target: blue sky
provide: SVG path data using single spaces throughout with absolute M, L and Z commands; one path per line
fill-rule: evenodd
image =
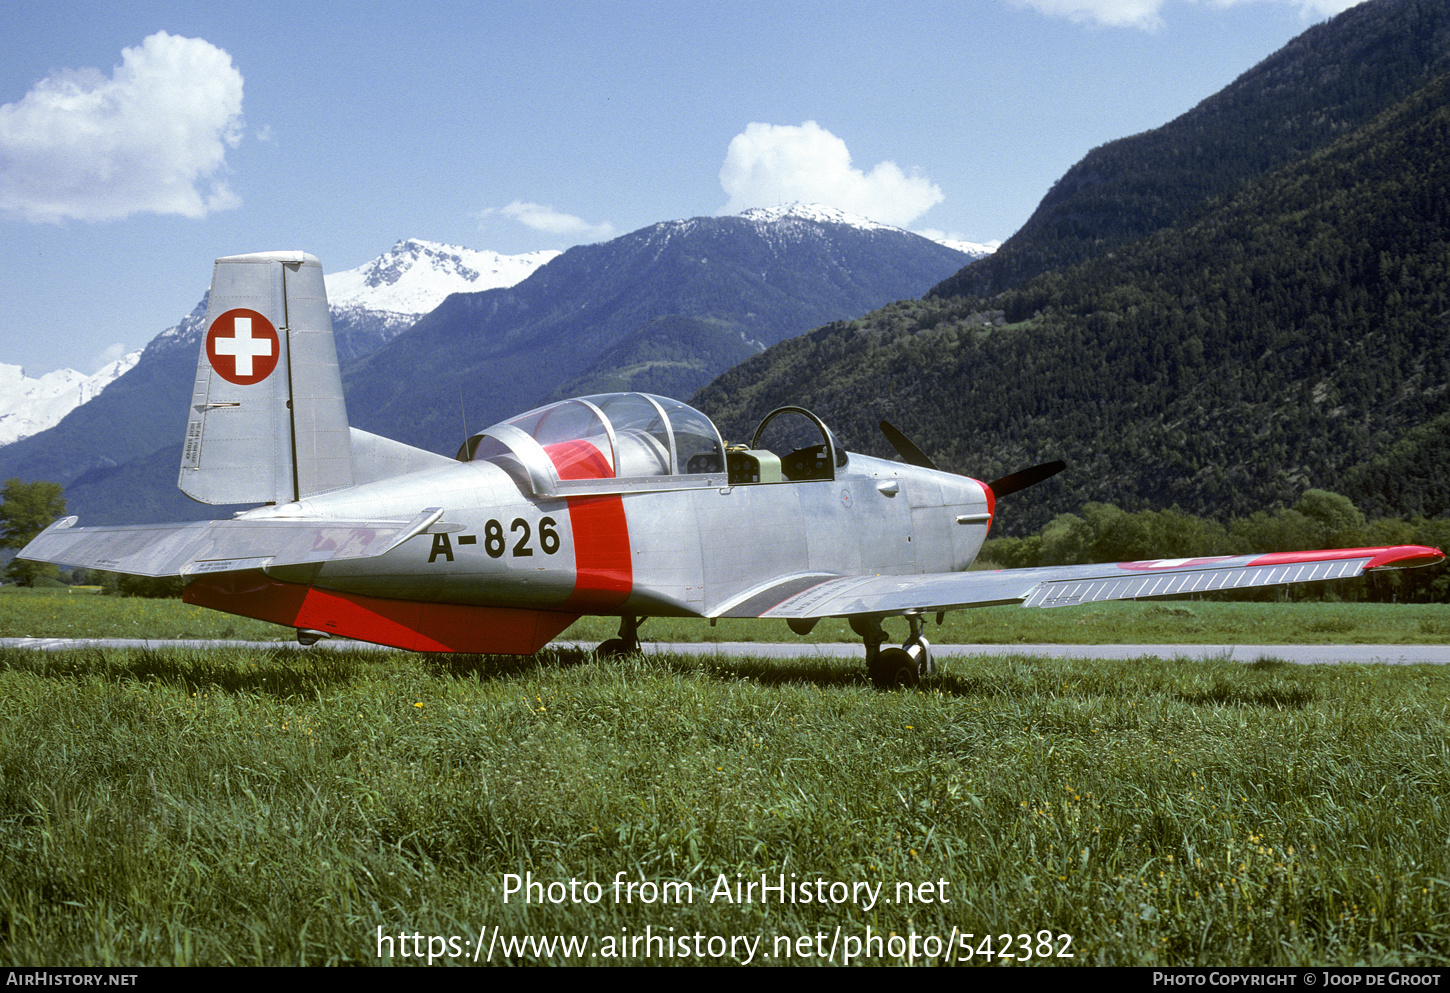
M 1312 25 L 1352 5 L 1348 0 L 953 0 L 712 2 L 632 0 L 419 3 L 414 5 L 121 3 L 100 6 L 31 6 L 29 18 L 8 17 L 0 53 L 0 362 L 22 364 L 32 376 L 64 365 L 88 372 L 174 323 L 201 298 L 217 255 L 284 248 L 314 252 L 329 272 L 358 266 L 407 236 L 513 253 L 601 240 L 659 221 L 813 199 L 915 230 L 982 242 L 1010 237 L 1061 173 L 1096 145 L 1159 126 L 1217 91 Z

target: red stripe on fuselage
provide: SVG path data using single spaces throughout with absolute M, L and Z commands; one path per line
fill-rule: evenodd
M 620 494 L 567 498 L 575 553 L 576 582 L 574 592 L 558 609 L 584 613 L 608 613 L 618 609 L 632 592 L 632 554 L 627 523 Z M 613 478 L 614 472 L 606 457 L 591 442 L 576 440 L 544 446 L 562 479 L 586 479 Z

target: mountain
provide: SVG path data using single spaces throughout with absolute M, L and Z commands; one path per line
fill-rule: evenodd
M 1371 0 L 1310 29 L 1190 111 L 1159 128 L 1095 148 L 1053 185 L 1027 223 L 992 255 L 948 279 L 933 291 L 936 295 L 986 295 L 1015 287 L 1042 273 L 1067 268 L 1168 227 L 1190 223 L 1246 183 L 1305 158 L 1364 125 L 1450 67 L 1450 7 L 1441 0 Z
M 70 510 L 97 524 L 189 519 L 229 513 L 189 501 L 174 486 L 200 341 L 205 331 L 206 298 L 190 314 L 152 340 L 130 367 L 104 390 L 73 410 L 52 427 L 0 448 L 0 478 L 42 479 L 64 483 Z M 411 239 L 397 242 L 388 252 L 361 267 L 326 276 L 340 352 L 356 357 L 382 345 L 452 293 L 470 288 L 496 288 L 525 277 L 559 253 L 537 252 L 516 257 Z
M 1293 505 L 1307 488 L 1341 491 L 1371 515 L 1450 514 L 1450 198 L 1450 31 L 1450 8 L 1408 0 L 1373 0 L 1307 32 L 1260 66 L 1204 106 L 1214 107 L 1213 134 L 1279 147 L 1277 168 L 1243 168 L 1257 153 L 1223 148 L 1153 172 L 1133 152 L 1143 135 L 1092 153 L 1053 188 L 1035 217 L 1048 217 L 1066 203 L 1082 205 L 1082 227 L 1044 225 L 1014 238 L 1017 262 L 979 261 L 925 297 L 812 331 L 740 366 L 697 395 L 695 402 L 737 436 L 773 407 L 792 402 L 814 409 L 857 451 L 890 455 L 875 422 L 888 417 L 943 466 L 984 479 L 1060 456 L 1070 468 L 1049 484 L 1015 495 L 999 526 L 1006 534 L 1036 531 L 1054 515 L 1100 500 L 1131 511 L 1174 507 L 1223 520 Z M 1191 189 L 1217 191 L 1176 212 L 1159 209 L 1177 198 L 1188 174 Z M 1379 99 L 1345 110 L 1347 73 Z M 1328 139 L 1295 144 L 1320 119 L 1339 122 Z
M 745 330 L 731 322 L 720 319 L 669 315 L 655 318 L 598 357 L 578 376 L 553 390 L 551 399 L 611 392 L 639 391 L 674 397 L 688 397 L 721 370 L 728 369 L 761 352 L 763 345 L 747 336 Z
M 6 445 L 54 426 L 72 410 L 89 401 L 136 364 L 141 354 L 139 350 L 107 364 L 90 376 L 71 369 L 57 370 L 37 378 L 28 377 L 20 366 L 0 363 L 0 445 Z
M 968 256 L 912 233 L 820 206 L 794 205 L 724 217 L 703 217 L 656 224 L 604 243 L 574 247 L 511 288 L 454 295 L 384 347 L 344 368 L 344 384 L 354 425 L 430 450 L 452 452 L 463 435 L 545 401 L 564 390 L 598 386 L 665 389 L 684 397 L 749 353 L 830 321 L 858 314 L 894 299 L 919 295 L 962 265 Z M 701 344 L 698 351 L 682 348 L 682 332 Z
M 557 251 L 537 251 L 514 256 L 412 239 L 397 242 L 390 251 L 357 268 L 325 276 L 340 360 L 345 362 L 376 350 L 437 306 L 452 293 L 513 286 L 561 253 Z

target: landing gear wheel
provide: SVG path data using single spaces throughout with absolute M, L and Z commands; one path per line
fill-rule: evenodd
M 900 687 L 910 688 L 916 686 L 920 677 L 920 660 L 906 649 L 892 647 L 879 652 L 868 664 L 868 672 L 873 683 L 877 688 L 885 690 Z
M 597 657 L 609 659 L 618 658 L 639 653 L 641 649 L 638 633 L 639 626 L 646 618 L 626 615 L 621 618 L 620 630 L 617 637 L 601 643 L 594 651 Z
M 640 650 L 637 642 L 632 642 L 619 638 L 612 638 L 598 645 L 594 650 L 594 654 L 601 659 L 618 659 L 636 653 Z

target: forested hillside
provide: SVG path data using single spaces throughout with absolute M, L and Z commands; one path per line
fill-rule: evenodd
M 1070 467 L 1058 479 L 1005 500 L 996 534 L 1036 532 L 1056 514 L 1098 500 L 1128 510 L 1176 508 L 1224 521 L 1264 508 L 1291 508 L 1309 488 L 1345 493 L 1372 517 L 1450 512 L 1450 461 L 1445 457 L 1450 413 L 1450 75 L 1442 74 L 1309 156 L 1247 182 L 1186 219 L 1069 267 L 1044 272 L 1005 292 L 974 296 L 935 295 L 826 327 L 775 348 L 724 376 L 695 399 L 739 438 L 771 406 L 798 402 L 819 412 L 851 448 L 890 455 L 875 425 L 885 415 L 945 467 L 983 478 L 1060 456 Z M 1338 30 L 1359 30 L 1345 14 L 1316 33 L 1316 44 L 1335 45 Z M 1302 67 L 1306 101 L 1313 90 L 1312 59 Z M 1370 11 L 1427 7 L 1391 0 Z M 1400 50 L 1387 43 L 1370 49 L 1397 59 Z M 1381 79 L 1381 65 L 1354 67 Z M 1138 200 L 1118 203 L 1126 217 Z
M 1028 222 L 993 254 L 943 282 L 932 293 L 942 295 L 988 294 L 1014 287 L 1045 271 L 1061 270 L 1172 225 L 1186 224 L 1212 208 L 1214 198 L 1229 195 L 1247 182 L 1302 159 L 1366 123 L 1450 67 L 1450 5 L 1439 0 L 1373 0 L 1346 11 L 1331 22 L 1315 26 L 1189 112 L 1159 128 L 1095 148 L 1049 190 Z

